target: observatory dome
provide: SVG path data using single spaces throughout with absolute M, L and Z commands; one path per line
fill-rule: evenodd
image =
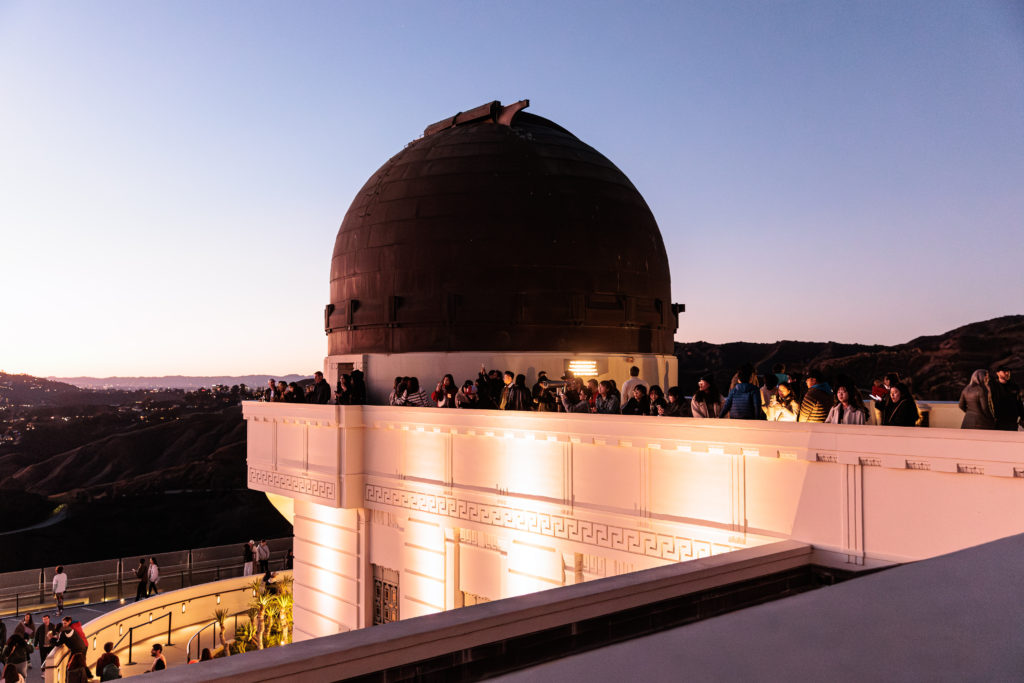
M 373 174 L 355 197 L 338 231 L 331 266 L 330 302 L 324 314 L 330 354 L 389 354 L 415 352 L 543 351 L 672 354 L 678 309 L 671 304 L 669 264 L 657 223 L 640 193 L 612 162 L 559 125 L 524 111 L 526 100 L 507 106 L 492 102 L 433 124 Z

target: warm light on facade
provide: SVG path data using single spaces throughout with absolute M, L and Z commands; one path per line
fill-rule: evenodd
M 578 377 L 593 377 L 599 374 L 596 360 L 570 360 L 567 368 L 569 372 Z

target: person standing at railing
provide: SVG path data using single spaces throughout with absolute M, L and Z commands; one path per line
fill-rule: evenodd
M 66 590 L 68 581 L 68 577 L 64 570 L 64 566 L 58 566 L 55 571 L 55 574 L 52 581 L 52 590 L 55 597 L 57 613 L 59 617 L 63 614 L 64 600 L 64 594 Z
M 269 572 L 270 549 L 265 540 L 261 540 L 257 549 L 257 555 L 259 563 L 260 572 L 265 573 Z
M 255 557 L 255 542 L 251 540 L 243 546 L 243 576 L 251 576 L 253 573 L 253 564 Z
M 33 641 L 35 646 L 39 653 L 40 658 L 41 670 L 45 671 L 45 665 L 46 659 L 52 649 L 52 638 L 56 637 L 58 630 L 56 624 L 51 624 L 50 615 L 43 615 L 41 619 L 42 623 L 35 631 Z
M 158 594 L 159 568 L 155 557 L 151 557 L 150 559 L 148 571 L 148 584 L 147 597 Z
M 139 565 L 134 572 L 138 582 L 135 600 L 137 602 L 147 597 L 148 581 L 148 567 L 145 558 L 140 558 Z

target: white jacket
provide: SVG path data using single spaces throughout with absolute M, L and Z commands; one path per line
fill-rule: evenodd
M 68 577 L 66 573 L 59 573 L 54 575 L 52 585 L 53 593 L 56 594 L 64 593 L 67 587 Z
M 866 417 L 864 413 L 859 410 L 848 408 L 844 412 L 841 424 L 848 424 L 863 425 L 866 421 Z M 831 409 L 824 423 L 840 424 L 839 417 L 839 409 L 843 406 L 837 402 Z
M 150 583 L 158 583 L 159 579 L 159 566 L 150 562 L 148 574 L 148 579 Z

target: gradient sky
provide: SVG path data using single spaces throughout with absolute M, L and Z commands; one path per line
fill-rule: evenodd
M 431 123 L 487 101 L 531 99 L 530 111 L 562 124 L 617 164 L 645 196 L 664 234 L 672 271 L 674 300 L 686 304 L 677 340 L 718 342 L 793 339 L 891 344 L 1024 309 L 1024 4 L 1017 2 L 325 2 L 0 2 L 0 369 L 46 376 L 279 373 L 320 368 L 327 346 L 322 327 L 335 233 L 355 193 L 372 172 Z

